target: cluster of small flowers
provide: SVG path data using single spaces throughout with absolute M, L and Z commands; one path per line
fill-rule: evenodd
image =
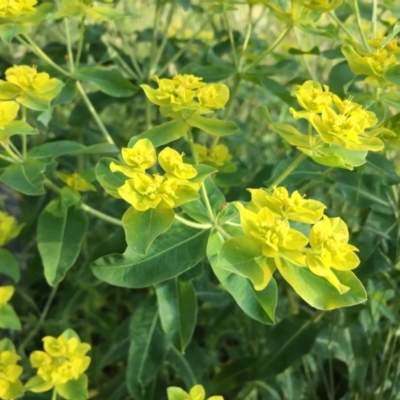
M 147 85 L 141 85 L 146 95 L 151 102 L 159 106 L 169 106 L 175 112 L 186 109 L 199 113 L 209 113 L 215 110 L 223 108 L 229 99 L 229 90 L 227 86 L 223 84 L 207 84 L 202 82 L 202 78 L 186 74 L 182 75 L 178 74 L 171 79 L 160 79 L 156 76 L 152 77 L 158 83 L 158 88 L 154 89 Z
M 5 19 L 19 17 L 32 14 L 36 12 L 36 9 L 33 7 L 37 4 L 37 0 L 9 0 L 5 1 L 0 1 L 0 18 L 7 18 Z
M 309 80 L 302 85 L 297 87 L 295 94 L 299 104 L 305 111 L 297 111 L 290 107 L 290 111 L 296 119 L 303 118 L 309 121 L 318 133 L 323 142 L 329 145 L 336 144 L 344 148 L 351 150 L 363 150 L 378 151 L 384 148 L 384 143 L 379 139 L 375 137 L 379 132 L 379 130 L 366 130 L 377 124 L 377 118 L 375 113 L 363 109 L 361 105 L 354 102 L 350 99 L 342 100 L 336 95 L 329 91 L 329 88 L 315 81 Z
M 61 89 L 62 82 L 55 78 L 50 78 L 49 74 L 44 72 L 38 73 L 36 67 L 22 65 L 20 66 L 13 66 L 5 71 L 6 81 L 0 79 L 0 129 L 3 130 L 8 124 L 16 119 L 19 111 L 20 105 L 33 109 L 43 110 L 41 107 L 37 108 L 37 103 L 49 102 L 57 96 Z
M 232 160 L 232 156 L 229 151 L 228 147 L 222 144 L 219 144 L 210 149 L 203 145 L 199 144 L 195 144 L 195 147 L 199 163 L 204 163 L 212 166 L 216 168 L 222 167 L 228 163 Z
M 198 191 L 200 188 L 201 182 L 196 179 L 198 172 L 194 166 L 183 162 L 183 155 L 169 147 L 164 148 L 158 155 L 158 163 L 165 172 L 164 175 L 157 174 L 149 175 L 145 171 L 154 166 L 157 161 L 157 155 L 154 147 L 150 140 L 146 139 L 141 139 L 131 148 L 122 148 L 122 157 L 127 165 L 119 164 L 113 162 L 109 165 L 112 172 L 121 172 L 128 178 L 122 186 L 118 188 L 118 192 L 121 197 L 139 211 L 145 211 L 151 208 L 174 208 L 198 198 Z
M 366 75 L 367 77 L 364 82 L 374 86 L 384 87 L 385 88 L 393 85 L 385 79 L 385 74 L 389 67 L 400 64 L 398 59 L 400 52 L 400 47 L 396 38 L 389 40 L 388 41 L 384 35 L 378 38 L 368 40 L 369 45 L 372 50 L 368 52 L 361 46 L 357 44 L 352 45 L 345 45 L 342 50 L 349 64 L 350 69 L 356 74 Z
M 23 368 L 17 364 L 21 357 L 17 354 L 14 346 L 9 339 L 4 339 L 0 341 L 0 399 L 9 400 L 22 397 L 25 391 L 31 391 L 37 393 L 48 391 L 54 388 L 63 398 L 63 385 L 67 384 L 69 381 L 86 378 L 85 372 L 89 366 L 91 359 L 85 354 L 90 350 L 91 346 L 86 343 L 82 343 L 74 331 L 68 330 L 57 338 L 48 336 L 43 338 L 44 346 L 44 351 L 34 351 L 30 356 L 30 361 L 33 367 L 37 369 L 37 375 L 31 378 L 24 386 L 19 378 L 23 371 Z
M 206 393 L 204 388 L 201 384 L 197 384 L 190 389 L 189 393 L 178 387 L 169 387 L 167 390 L 168 400 L 205 400 Z M 224 400 L 222 396 L 211 396 L 206 400 Z
M 255 288 L 260 291 L 267 286 L 276 268 L 282 266 L 282 259 L 301 267 L 307 266 L 313 274 L 324 278 L 329 282 L 343 295 L 349 288 L 341 283 L 333 270 L 348 271 L 358 267 L 360 260 L 354 252 L 358 249 L 348 243 L 349 236 L 348 229 L 344 221 L 339 218 L 329 218 L 324 215 L 325 205 L 318 201 L 304 198 L 296 190 L 290 197 L 287 190 L 283 187 L 276 187 L 271 193 L 262 189 L 248 189 L 251 193 L 251 201 L 246 209 L 241 203 L 235 203 L 240 213 L 242 227 L 246 236 L 257 242 L 262 244 L 262 253 L 265 257 L 263 268 L 264 277 L 262 283 Z M 289 220 L 313 225 L 308 238 L 298 230 L 292 229 Z M 309 243 L 311 247 L 305 247 Z

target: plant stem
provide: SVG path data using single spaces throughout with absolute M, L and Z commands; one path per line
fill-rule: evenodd
M 57 400 L 57 392 L 55 386 L 52 393 L 52 400 Z
M 276 186 L 286 178 L 302 161 L 308 157 L 303 153 L 302 153 L 282 172 L 269 186 L 269 188 L 272 188 Z
M 65 31 L 66 35 L 66 43 L 67 47 L 68 59 L 69 64 L 70 72 L 73 73 L 75 68 L 74 66 L 74 62 L 72 49 L 72 45 L 70 31 L 68 20 L 69 19 L 64 18 Z
M 22 135 L 22 153 L 23 159 L 26 159 L 27 149 L 27 135 Z M 25 123 L 26 121 L 26 116 L 27 112 L 26 107 L 22 106 L 21 108 L 22 112 L 22 119 Z
M 153 69 L 153 65 L 156 54 L 157 46 L 157 44 L 158 28 L 160 24 L 161 12 L 161 8 L 162 4 L 161 0 L 157 0 L 156 2 L 156 6 L 153 25 L 152 33 L 152 39 L 151 43 L 150 52 L 149 64 L 147 74 L 147 79 L 150 79 L 154 72 Z
M 234 61 L 235 66 L 238 68 L 239 64 L 238 63 L 238 57 L 236 51 L 235 43 L 233 34 L 232 29 L 227 16 L 226 12 L 223 13 L 223 18 L 226 25 L 228 29 L 229 38 L 231 46 L 233 59 Z
M 377 20 L 378 6 L 378 2 L 377 0 L 373 0 L 372 3 L 372 9 L 371 28 L 371 38 L 374 39 L 376 38 L 377 34 Z
M 176 213 L 174 218 L 178 221 L 188 226 L 198 229 L 208 229 L 212 228 L 212 225 L 210 224 L 202 224 L 194 222 L 191 221 L 179 216 Z
M 46 318 L 52 303 L 57 292 L 58 286 L 54 286 L 56 287 L 53 287 L 47 299 L 46 303 L 40 316 L 38 322 L 35 327 L 31 330 L 29 334 L 19 347 L 19 352 L 23 352 L 26 347 L 31 341 L 35 336 L 40 329 L 44 322 Z
M 79 81 L 76 81 L 76 85 L 78 90 L 82 97 L 87 107 L 93 118 L 97 124 L 106 141 L 111 144 L 115 145 L 115 143 L 101 119 L 90 100 Z
M 353 38 L 353 36 L 348 30 L 345 26 L 336 16 L 333 11 L 329 13 L 329 15 L 337 24 L 343 31 L 347 35 L 351 38 Z
M 21 161 L 19 157 L 10 149 L 9 145 L 8 145 L 3 142 L 1 143 L 0 143 L 7 153 L 12 159 L 18 163 L 22 162 Z
M 240 72 L 243 61 L 246 50 L 251 36 L 252 28 L 252 15 L 253 5 L 251 4 L 250 3 L 249 8 L 247 24 L 247 29 L 245 39 L 242 48 L 238 65 L 238 69 Z
M 354 13 L 355 13 L 357 24 L 365 50 L 368 52 L 370 51 L 367 39 L 363 30 L 362 25 L 360 13 L 358 5 L 358 0 L 353 0 Z
M 201 187 L 201 191 L 204 202 L 211 222 L 214 223 L 215 221 L 215 217 L 209 200 L 207 192 L 205 188 L 204 183 L 202 183 Z M 199 162 L 196 149 L 194 145 L 194 142 L 192 132 L 189 130 L 187 133 L 188 142 L 191 149 L 192 155 L 195 162 L 195 164 L 199 164 Z
M 272 44 L 272 45 L 256 58 L 253 62 L 246 66 L 244 68 L 242 72 L 245 72 L 257 65 L 268 55 L 277 47 L 286 36 L 291 29 L 293 25 L 287 25 L 286 27 L 275 40 Z
M 91 207 L 84 203 L 81 204 L 82 209 L 86 211 L 88 213 L 99 218 L 100 219 L 118 226 L 122 226 L 122 222 L 118 219 L 110 216 L 99 211 Z
M 16 163 L 15 162 L 12 158 L 6 156 L 0 155 L 0 159 L 1 159 L 8 162 L 12 163 Z
M 79 68 L 79 64 L 82 53 L 83 47 L 84 38 L 85 28 L 85 16 L 83 16 L 80 23 L 79 32 L 79 36 L 78 47 L 75 59 L 75 68 Z
M 32 39 L 27 36 L 23 34 L 21 34 L 16 36 L 16 38 L 33 52 L 40 58 L 45 61 L 51 66 L 59 72 L 64 75 L 68 77 L 71 77 L 70 73 L 59 66 L 50 59 L 39 47 Z

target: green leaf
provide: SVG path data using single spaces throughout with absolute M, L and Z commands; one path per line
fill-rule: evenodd
M 273 124 L 273 129 L 284 139 L 290 144 L 294 146 L 299 147 L 309 148 L 310 146 L 309 137 L 300 133 L 296 128 L 291 125 L 285 124 Z
M 118 192 L 118 188 L 125 184 L 126 176 L 119 172 L 111 172 L 109 166 L 111 162 L 119 163 L 118 160 L 106 157 L 101 159 L 96 165 L 95 170 L 96 177 L 98 181 L 107 193 L 116 198 L 121 198 Z
M 340 294 L 337 289 L 324 278 L 314 275 L 308 268 L 296 266 L 285 260 L 282 260 L 282 266 L 278 266 L 280 273 L 302 299 L 315 308 L 322 310 L 330 310 L 342 307 L 346 307 L 362 303 L 367 299 L 366 291 L 361 283 L 352 271 L 334 271 L 341 283 L 350 288 L 348 292 Z
M 93 83 L 101 91 L 113 97 L 129 97 L 136 93 L 139 89 L 122 76 L 122 75 L 117 68 L 106 69 L 99 67 L 84 67 L 76 71 L 74 75 L 77 80 L 87 81 Z
M 388 185 L 392 185 L 400 183 L 400 176 L 397 174 L 393 163 L 384 156 L 380 154 L 372 152 L 369 152 L 367 158 L 367 166 L 373 169 L 384 183 Z
M 230 121 L 220 120 L 212 118 L 207 118 L 200 115 L 195 114 L 185 121 L 192 127 L 196 127 L 210 134 L 217 136 L 227 136 L 232 134 L 236 132 L 238 128 L 235 123 Z
M 127 244 L 131 251 L 140 254 L 145 255 L 153 242 L 159 235 L 165 232 L 170 228 L 174 218 L 174 210 L 165 208 L 150 209 L 143 212 L 130 207 L 125 213 L 122 219 L 122 224 L 125 231 Z
M 398 64 L 392 66 L 385 71 L 385 76 L 384 74 L 385 79 L 394 84 L 398 86 L 400 86 L 400 65 Z
M 20 270 L 18 262 L 15 258 L 8 250 L 1 248 L 0 249 L 0 274 L 3 274 L 8 276 L 13 279 L 14 282 L 18 282 L 20 279 Z
M 32 128 L 30 125 L 23 121 L 13 121 L 11 122 L 5 126 L 3 130 L 0 130 L 0 141 L 3 141 L 8 138 L 14 135 L 34 135 L 39 133 L 37 129 Z
M 194 331 L 197 315 L 197 300 L 195 291 L 191 281 L 185 281 L 179 278 L 175 278 L 159 283 L 156 287 L 160 319 L 164 331 L 176 348 L 184 353 L 187 346 L 190 342 Z
M 201 223 L 210 223 L 210 217 L 207 210 L 205 202 L 202 196 L 199 199 L 192 201 L 181 206 L 184 212 L 189 216 L 195 220 Z M 222 207 L 225 202 L 225 197 L 222 193 L 216 186 L 212 178 L 211 177 L 207 177 L 204 182 L 208 198 L 212 209 L 215 215 L 219 213 Z
M 22 33 L 26 33 L 29 29 L 25 26 L 20 24 L 12 23 L 0 23 L 0 36 L 2 40 L 6 43 L 11 43 L 12 39 L 17 35 Z
M 89 8 L 87 8 L 87 12 L 89 16 L 96 20 L 107 21 L 111 21 L 117 18 L 120 18 L 129 16 L 129 12 L 122 12 L 108 6 L 104 5 L 99 5 L 97 6 L 93 6 Z
M 21 163 L 11 165 L 5 169 L 0 177 L 0 181 L 1 181 L 12 188 L 28 196 L 36 196 L 44 193 L 44 189 L 43 184 L 45 180 L 44 172 L 46 168 L 46 165 L 36 160 L 28 159 Z
M 172 367 L 180 378 L 182 379 L 186 386 L 190 388 L 194 386 L 198 381 L 194 374 L 190 364 L 186 357 L 179 351 L 175 347 L 171 347 L 167 355 L 167 361 Z
M 126 251 L 123 255 L 117 254 L 111 254 L 103 257 L 93 262 L 91 266 L 94 274 L 97 278 L 110 284 L 118 286 L 134 288 L 147 287 L 172 278 L 188 270 L 198 264 L 199 261 L 205 257 L 205 252 L 209 231 L 205 230 L 194 229 L 174 221 L 170 229 L 165 233 L 157 237 L 146 255 L 140 255 L 132 251 L 128 247 Z
M 129 350 L 127 370 L 127 384 L 129 392 L 136 400 L 148 400 L 144 397 L 145 393 L 145 387 L 153 380 L 162 364 L 162 363 L 168 352 L 170 346 L 160 326 L 158 311 L 153 299 L 150 298 L 139 305 L 132 318 L 130 326 L 130 338 L 131 338 Z
M 138 135 L 131 138 L 128 144 L 129 148 L 133 147 L 135 143 L 141 139 L 145 138 L 150 140 L 154 147 L 159 147 L 181 138 L 186 134 L 190 127 L 187 123 L 181 120 L 173 120 L 157 126 Z
M 275 310 L 277 303 L 277 286 L 275 280 L 272 279 L 266 288 L 261 291 L 256 291 L 250 281 L 244 277 L 226 270 L 219 267 L 218 253 L 219 253 L 224 241 L 219 232 L 215 230 L 211 233 L 207 247 L 207 252 L 208 258 L 215 274 L 223 286 L 232 296 L 241 309 L 250 317 L 262 323 L 267 324 L 274 323 L 275 317 Z
M 204 66 L 196 63 L 189 63 L 182 69 L 180 71 L 181 74 L 192 74 L 203 78 L 205 82 L 218 82 L 226 79 L 232 76 L 236 73 L 236 69 L 232 66 L 232 67 L 228 66 L 224 66 L 208 65 Z
M 86 234 L 88 222 L 87 214 L 80 208 L 76 206 L 67 208 L 63 207 L 60 199 L 56 199 L 48 204 L 39 217 L 38 224 L 37 238 L 39 251 L 43 262 L 45 277 L 50 286 L 55 286 L 63 280 L 67 271 L 72 267 L 79 255 L 82 241 Z
M 70 400 L 86 400 L 88 397 L 88 378 L 86 374 L 81 374 L 78 379 L 74 379 L 70 380 L 63 384 L 56 385 L 56 390 L 59 395 L 63 398 Z
M 21 324 L 19 319 L 12 306 L 8 304 L 2 304 L 4 305 L 0 305 L 0 328 L 5 329 L 21 330 Z

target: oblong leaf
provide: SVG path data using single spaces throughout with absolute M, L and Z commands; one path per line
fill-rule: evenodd
M 146 255 L 140 255 L 128 249 L 123 255 L 119 254 L 111 254 L 103 257 L 93 262 L 91 266 L 94 275 L 99 279 L 110 284 L 117 286 L 135 288 L 147 287 L 174 277 L 188 270 L 198 264 L 199 261 L 205 257 L 206 244 L 209 234 L 209 230 L 204 230 L 194 229 L 174 221 L 170 229 L 155 240 Z
M 7 250 L 2 248 L 0 248 L 0 274 L 3 274 L 8 276 L 14 280 L 14 282 L 18 282 L 20 278 L 20 270 L 19 265 L 17 261 L 13 255 Z
M 207 118 L 197 114 L 195 114 L 186 121 L 192 127 L 198 128 L 210 134 L 217 136 L 227 136 L 232 134 L 236 132 L 238 128 L 234 122 L 221 120 L 211 118 Z
M 45 277 L 50 286 L 55 286 L 62 281 L 68 269 L 72 267 L 79 255 L 82 241 L 86 234 L 88 222 L 87 214 L 80 208 L 76 206 L 66 208 L 62 205 L 61 200 L 57 199 L 49 203 L 40 215 L 38 223 L 37 237 L 39 252 L 43 261 Z

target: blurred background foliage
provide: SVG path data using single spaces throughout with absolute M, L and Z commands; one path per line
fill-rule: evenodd
M 193 279 L 198 305 L 198 314 L 193 338 L 184 355 L 165 345 L 161 326 L 152 324 L 157 311 L 155 290 L 151 288 L 135 290 L 114 287 L 97 281 L 90 271 L 90 262 L 105 254 L 125 251 L 124 231 L 92 217 L 79 260 L 61 284 L 40 332 L 55 336 L 70 326 L 86 341 L 92 343 L 92 363 L 89 371 L 90 393 L 92 399 L 165 399 L 165 387 L 173 385 L 189 388 L 196 382 L 203 383 L 209 394 L 222 394 L 227 400 L 288 399 L 366 399 L 400 399 L 400 348 L 399 337 L 400 279 L 398 254 L 399 236 L 399 148 L 397 139 L 393 139 L 384 152 L 369 155 L 367 164 L 353 171 L 326 168 L 306 159 L 283 183 L 290 190 L 296 189 L 327 204 L 331 216 L 339 216 L 345 220 L 351 232 L 351 243 L 359 247 L 362 264 L 356 271 L 368 292 L 368 301 L 360 306 L 326 312 L 312 310 L 278 275 L 279 300 L 275 325 L 264 325 L 246 316 L 227 292 L 223 290 L 205 261 L 186 273 L 182 279 Z M 118 10 L 126 12 L 128 16 L 104 24 L 87 19 L 81 63 L 116 68 L 137 88 L 133 97 L 116 98 L 97 90 L 96 85 L 85 84 L 89 97 L 118 146 L 125 147 L 130 138 L 164 121 L 157 108 L 148 101 L 138 85 L 149 82 L 154 74 L 167 77 L 181 72 L 203 77 L 205 82 L 223 82 L 230 87 L 232 100 L 218 115 L 236 122 L 239 132 L 222 140 L 229 148 L 238 167 L 236 172 L 217 175 L 216 181 L 228 200 L 250 200 L 246 188 L 263 186 L 287 166 L 296 151 L 271 130 L 256 106 L 267 105 L 274 121 L 294 124 L 288 108 L 297 104 L 291 90 L 308 79 L 319 81 L 343 98 L 353 96 L 364 104 L 370 104 L 370 88 L 351 72 L 340 50 L 348 38 L 328 13 L 308 28 L 294 27 L 275 49 L 257 63 L 257 57 L 270 47 L 285 27 L 265 5 L 269 1 L 179 0 L 121 0 L 115 2 Z M 52 194 L 33 197 L 16 197 L 1 185 L 1 205 L 24 221 L 25 227 L 18 240 L 11 244 L 23 267 L 23 279 L 12 303 L 26 328 L 11 334 L 17 343 L 37 321 L 49 294 L 35 242 L 36 220 Z M 31 112 L 29 122 L 41 132 L 34 139 L 37 145 L 63 139 L 90 145 L 99 142 L 99 130 L 72 83 L 68 81 L 50 112 Z M 32 29 L 31 36 L 56 64 L 64 65 L 67 57 L 63 21 L 47 21 Z M 16 64 L 36 65 L 54 76 L 60 75 L 19 43 L 15 41 L 0 46 L 0 71 Z M 59 169 L 69 171 L 81 169 L 92 182 L 98 155 L 58 157 Z M 119 218 L 127 207 L 104 194 L 97 184 L 97 192 L 84 195 L 92 206 Z M 388 32 L 400 16 L 400 9 L 396 0 L 379 1 L 379 29 Z M 333 13 L 356 38 L 353 2 L 346 1 Z M 392 116 L 398 121 L 399 103 L 388 107 L 377 101 L 371 106 L 382 122 Z M 365 30 L 370 30 L 373 2 L 364 0 L 358 4 Z M 73 41 L 77 45 L 80 20 L 75 19 L 70 24 Z M 213 140 L 199 132 L 197 142 L 211 145 Z M 39 348 L 39 334 L 26 350 Z M 182 141 L 173 145 L 177 150 L 188 151 Z M 26 399 L 45 399 L 46 395 L 26 395 Z M 150 348 L 142 347 L 151 334 Z M 275 1 L 284 7 L 288 1 Z

